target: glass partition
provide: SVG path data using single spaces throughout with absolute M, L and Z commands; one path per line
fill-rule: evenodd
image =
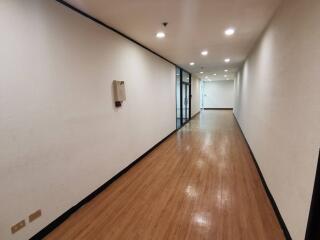
M 190 120 L 191 112 L 191 74 L 177 67 L 176 70 L 176 104 L 177 124 L 177 128 L 179 128 L 184 124 Z
M 176 127 L 178 130 L 181 126 L 182 121 L 181 120 L 181 87 L 181 69 L 177 67 L 176 70 Z

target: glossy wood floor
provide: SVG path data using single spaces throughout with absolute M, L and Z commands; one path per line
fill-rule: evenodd
M 279 240 L 284 239 L 283 234 L 261 183 L 248 149 L 233 116 L 232 111 L 215 111 L 209 110 L 202 113 L 157 148 L 104 191 L 89 203 L 79 210 L 49 235 L 46 239 L 68 239 L 147 240 L 151 239 L 172 240 L 201 239 L 224 240 Z

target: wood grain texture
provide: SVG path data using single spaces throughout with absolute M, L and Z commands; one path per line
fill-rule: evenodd
M 192 120 L 122 176 L 94 199 L 74 214 L 50 234 L 45 239 L 90 239 L 127 240 L 168 239 L 172 240 L 199 239 L 230 240 L 280 240 L 285 239 L 263 187 L 247 147 L 231 111 L 204 111 Z

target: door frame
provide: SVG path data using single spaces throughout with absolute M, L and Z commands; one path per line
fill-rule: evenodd
M 182 88 L 181 93 L 182 91 L 182 96 L 181 96 L 183 101 L 182 103 L 182 107 L 181 116 L 182 122 L 183 124 L 187 123 L 190 119 L 191 118 L 190 109 L 191 105 L 190 102 L 190 98 L 191 84 L 186 82 L 182 82 Z M 189 94 L 188 99 L 187 108 L 183 108 L 186 106 L 185 103 L 185 99 L 183 99 L 183 96 L 187 96 L 188 92 Z M 184 121 L 183 123 L 184 119 L 188 119 L 185 122 Z M 183 90 L 185 89 L 185 93 L 183 93 Z M 186 118 L 184 118 L 184 113 L 186 116 Z M 189 87 L 189 91 L 187 90 Z M 188 113 L 187 111 L 188 109 Z M 185 88 L 184 87 L 185 85 Z
M 185 70 L 179 67 L 177 67 L 179 70 L 179 82 L 180 90 L 179 88 L 180 94 L 180 114 L 179 118 L 180 120 L 180 127 L 177 126 L 176 128 L 179 129 L 189 122 L 191 118 L 191 104 L 192 92 L 191 85 L 192 79 L 192 74 Z M 189 107 L 188 117 L 187 121 L 183 122 L 183 84 L 188 85 L 189 87 L 189 103 L 188 101 Z M 188 73 L 189 82 L 184 82 L 183 79 L 183 73 L 184 71 L 187 75 Z M 177 100 L 176 101 L 176 108 L 178 107 Z M 178 116 L 175 117 L 178 118 Z M 177 88 L 176 91 L 177 93 Z M 177 87 L 177 84 L 176 85 Z M 177 110 L 176 111 L 177 113 Z

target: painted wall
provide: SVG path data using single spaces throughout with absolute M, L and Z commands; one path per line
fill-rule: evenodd
M 191 116 L 193 116 L 199 112 L 200 110 L 200 79 L 195 77 L 192 77 L 191 90 L 192 94 L 191 103 Z
M 203 84 L 203 89 L 204 93 L 203 98 L 203 104 L 204 108 L 233 108 L 234 104 L 234 81 L 232 80 L 229 80 L 225 81 L 204 81 Z
M 0 155 L 0 239 L 27 239 L 37 232 L 96 189 L 174 130 L 176 125 L 175 102 L 175 67 L 167 62 L 135 44 L 87 19 L 54 1 L 31 0 L 27 1 L 13 0 L 2 0 L 0 4 L 0 27 L 3 33 L 0 39 L 0 144 L 1 148 Z M 115 108 L 111 88 L 113 80 L 125 80 L 127 99 L 121 108 Z M 43 216 L 14 235 L 10 234 L 10 227 L 39 208 L 43 210 Z
M 236 83 L 236 103 L 234 112 L 260 166 L 264 176 L 290 232 L 294 240 L 304 239 L 314 181 L 320 143 L 320 69 L 319 65 L 320 59 L 320 33 L 319 29 L 320 15 L 320 0 L 285 0 L 259 42 L 246 62 L 238 76 Z

